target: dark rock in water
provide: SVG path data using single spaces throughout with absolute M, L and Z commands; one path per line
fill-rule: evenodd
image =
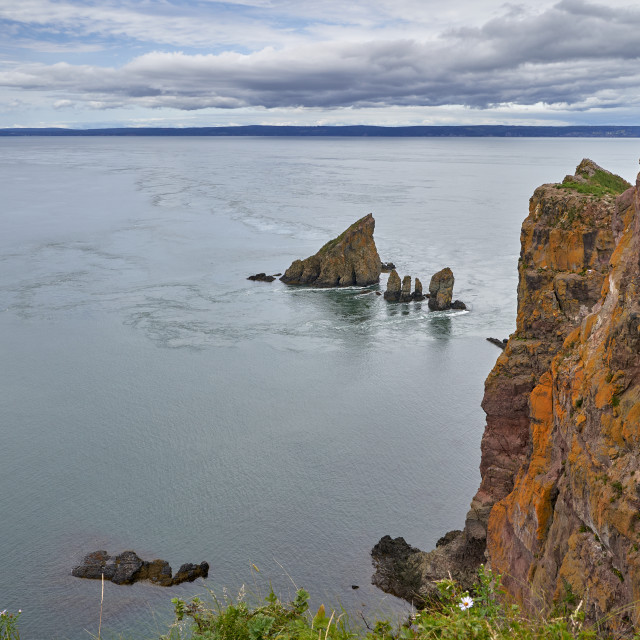
M 379 291 L 376 291 L 375 294 L 376 296 L 380 296 L 383 294 Z
M 428 305 L 431 310 L 446 310 L 451 308 L 452 295 L 454 283 L 454 277 L 450 268 L 445 268 L 433 275 L 430 282 L 429 289 L 430 296 Z
M 383 537 L 371 551 L 375 572 L 372 578 L 372 583 L 386 592 L 409 601 L 419 608 L 424 607 L 426 603 L 438 601 L 439 595 L 435 581 L 449 575 L 460 584 L 463 590 L 471 589 L 477 577 L 477 565 L 484 560 L 484 541 L 471 540 L 463 531 L 450 531 L 438 541 L 436 549 L 428 553 L 419 550 L 411 546 L 402 538 L 392 539 L 388 536 Z
M 295 260 L 281 278 L 284 283 L 298 285 L 312 285 L 318 287 L 366 286 L 378 282 L 381 271 L 381 263 L 373 237 L 375 221 L 371 213 L 352 225 L 338 237 L 324 245 L 316 254 L 304 260 Z
M 451 303 L 451 309 L 462 310 L 466 310 L 467 308 L 465 304 L 465 303 L 460 300 L 455 300 L 455 301 Z
M 106 580 L 111 580 L 115 572 L 115 565 L 113 563 L 106 565 L 111 558 L 105 550 L 99 550 L 86 555 L 82 564 L 76 567 L 72 570 L 72 575 L 76 577 L 91 579 L 101 579 L 103 572 Z
M 199 577 L 207 578 L 209 566 L 205 561 L 199 565 L 187 564 L 182 565 L 176 575 L 172 578 L 172 570 L 168 562 L 158 559 L 149 562 L 142 560 L 134 551 L 125 551 L 115 556 L 109 556 L 105 550 L 99 550 L 86 555 L 81 565 L 74 568 L 71 573 L 76 577 L 90 579 L 101 579 L 104 574 L 104 579 L 120 585 L 131 584 L 140 581 L 148 581 L 161 586 L 170 586 L 179 584 L 186 581 L 192 581 Z
M 204 578 L 208 577 L 209 565 L 206 561 L 199 564 L 199 565 L 188 563 L 181 565 L 173 578 L 173 584 L 179 584 L 183 582 L 192 582 L 200 577 Z
M 274 276 L 269 276 L 264 273 L 260 273 L 247 277 L 247 280 L 266 282 L 271 282 L 275 280 L 277 278 Z
M 140 571 L 145 563 L 132 551 L 125 551 L 115 557 L 114 561 L 115 567 L 114 575 L 111 577 L 111 581 L 116 584 L 133 584 L 137 579 L 137 575 Z
M 395 264 L 391 262 L 385 263 L 381 263 L 381 271 L 386 273 L 396 269 Z
M 384 299 L 392 302 L 400 301 L 401 285 L 400 277 L 395 269 L 390 272 L 387 284 L 387 288 L 384 294 Z
M 411 276 L 408 275 L 403 277 L 400 298 L 400 302 L 407 302 L 412 299 L 411 290 Z
M 415 301 L 421 301 L 425 299 L 423 292 L 423 288 L 420 279 L 416 277 L 415 280 L 415 288 L 414 292 L 412 296 Z
M 501 340 L 496 338 L 491 337 L 487 338 L 486 339 L 486 340 L 504 350 L 509 339 L 505 339 Z
M 274 276 L 272 277 L 278 277 L 282 276 L 282 273 L 277 273 L 272 275 Z
M 415 566 L 413 560 L 414 556 L 420 553 L 419 549 L 411 546 L 401 537 L 393 539 L 386 534 L 372 549 L 371 554 L 376 571 L 372 578 L 372 584 L 386 592 L 411 601 L 417 594 L 420 587 L 421 575 Z
M 359 589 L 359 585 L 353 585 L 350 587 L 354 590 L 355 590 Z

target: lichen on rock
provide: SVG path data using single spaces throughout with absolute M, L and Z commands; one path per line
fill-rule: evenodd
M 635 188 L 588 160 L 582 160 L 575 173 L 560 184 L 544 185 L 535 190 L 522 228 L 516 328 L 486 381 L 483 405 L 487 422 L 482 442 L 481 485 L 472 502 L 463 531 L 449 543 L 430 552 L 412 552 L 411 564 L 421 575 L 418 593 L 428 597 L 433 580 L 446 577 L 449 570 L 468 589 L 479 564 L 488 560 L 512 595 L 526 608 L 549 608 L 568 591 L 581 600 L 588 619 L 601 619 L 617 607 L 626 614 L 606 617 L 608 625 L 638 624 L 640 620 L 640 489 L 640 175 Z
M 356 222 L 336 238 L 328 242 L 315 254 L 304 260 L 295 260 L 280 279 L 283 283 L 295 285 L 309 285 L 323 287 L 367 286 L 378 282 L 382 267 L 373 236 L 375 221 L 371 213 Z

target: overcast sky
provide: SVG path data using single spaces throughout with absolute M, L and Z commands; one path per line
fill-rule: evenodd
M 376 124 L 380 125 L 457 124 L 640 124 L 640 4 L 635 0 L 578 0 L 506 2 L 493 0 L 153 0 L 0 0 L 0 127 L 27 126 L 207 126 L 241 124 Z

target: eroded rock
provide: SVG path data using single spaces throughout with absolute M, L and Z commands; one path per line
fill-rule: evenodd
M 429 301 L 428 305 L 430 309 L 439 311 L 443 310 L 447 310 L 451 308 L 452 297 L 454 282 L 453 272 L 447 267 L 438 272 L 432 276 L 429 287 Z
M 400 300 L 401 290 L 401 281 L 399 276 L 395 268 L 390 274 L 387 283 L 387 288 L 384 294 L 384 299 L 391 302 L 396 302 Z
M 316 254 L 304 260 L 295 260 L 280 279 L 286 284 L 299 285 L 310 285 L 321 287 L 369 286 L 378 282 L 381 271 L 381 263 L 373 237 L 375 221 L 371 213 L 352 225 L 338 237 L 325 244 Z
M 172 569 L 166 561 L 158 559 L 151 561 L 144 561 L 133 551 L 125 551 L 115 556 L 110 556 L 104 549 L 86 554 L 81 565 L 74 567 L 71 573 L 76 577 L 88 579 L 104 579 L 119 585 L 128 585 L 140 581 L 149 581 L 160 586 L 172 586 L 201 577 L 207 578 L 209 566 L 205 561 L 199 565 L 187 564 L 182 565 L 176 575 L 172 577 Z

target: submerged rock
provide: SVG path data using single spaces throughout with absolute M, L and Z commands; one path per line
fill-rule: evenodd
M 275 280 L 276 276 L 267 275 L 264 273 L 260 273 L 247 277 L 247 280 L 256 281 L 267 282 L 271 282 Z
M 200 577 L 207 578 L 209 567 L 208 562 L 203 562 L 199 565 L 187 564 L 182 565 L 176 575 L 172 577 L 172 570 L 168 562 L 158 559 L 151 561 L 144 561 L 133 551 L 125 551 L 115 556 L 109 556 L 105 550 L 99 550 L 86 555 L 81 565 L 74 567 L 71 573 L 76 577 L 88 579 L 104 579 L 119 585 L 130 584 L 141 581 L 149 581 L 160 586 L 172 586 L 188 581 L 192 581 Z
M 373 237 L 375 221 L 371 213 L 349 227 L 346 231 L 326 244 L 314 255 L 304 260 L 295 260 L 280 279 L 286 284 L 299 285 L 312 285 L 318 287 L 326 287 L 365 286 L 377 283 L 381 272 L 381 263 Z
M 452 270 L 447 267 L 438 272 L 432 276 L 429 287 L 429 291 L 430 295 L 428 303 L 430 310 L 447 310 L 451 308 L 452 295 L 454 283 L 454 278 Z
M 401 281 L 399 276 L 395 268 L 390 274 L 387 283 L 387 288 L 384 294 L 384 299 L 391 302 L 395 302 L 400 300 L 401 288 Z

